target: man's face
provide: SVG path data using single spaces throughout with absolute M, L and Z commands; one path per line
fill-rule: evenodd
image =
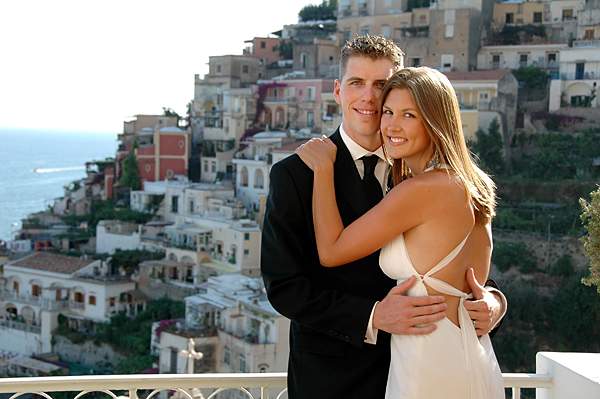
M 334 93 L 336 101 L 342 109 L 343 117 L 343 125 L 346 132 L 353 140 L 366 149 L 373 150 L 380 146 L 380 141 L 378 133 L 380 119 L 379 101 L 385 81 L 394 73 L 393 62 L 385 58 L 373 59 L 362 56 L 353 56 L 348 59 L 344 75 L 341 80 L 335 80 Z

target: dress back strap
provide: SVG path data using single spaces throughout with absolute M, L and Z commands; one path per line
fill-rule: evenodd
M 441 270 L 449 264 L 460 252 L 463 248 L 466 242 L 469 237 L 471 232 L 455 247 L 455 248 L 424 275 L 425 276 L 429 277 Z

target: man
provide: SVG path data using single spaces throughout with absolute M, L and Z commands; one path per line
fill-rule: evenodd
M 389 350 L 389 334 L 426 334 L 435 330 L 435 323 L 444 317 L 446 307 L 442 297 L 410 297 L 403 295 L 414 283 L 414 277 L 395 287 L 395 282 L 384 275 L 378 265 L 379 252 L 339 268 L 325 268 L 320 265 L 314 237 L 312 214 L 312 171 L 294 154 L 274 165 L 270 177 L 270 189 L 263 230 L 261 268 L 269 299 L 276 310 L 291 319 L 288 388 L 289 398 L 383 398 L 390 359 Z M 360 36 L 347 43 L 342 50 L 340 65 L 340 79 L 335 81 L 334 95 L 343 115 L 342 125 L 330 138 L 338 148 L 334 169 L 337 202 L 344 224 L 348 225 L 377 203 L 383 193 L 389 171 L 384 159 L 379 132 L 379 96 L 386 80 L 402 66 L 402 52 L 393 42 L 377 36 Z M 480 300 L 473 303 L 471 315 L 480 334 L 488 332 L 492 323 L 501 317 L 499 300 L 469 278 L 474 294 Z M 365 181 L 376 177 L 381 193 L 366 189 Z M 369 161 L 362 157 L 376 155 Z

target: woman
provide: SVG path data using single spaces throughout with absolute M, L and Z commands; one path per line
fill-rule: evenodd
M 490 178 L 475 165 L 466 146 L 461 127 L 460 111 L 454 90 L 446 77 L 436 70 L 423 67 L 403 69 L 392 76 L 383 89 L 380 130 L 386 157 L 393 159 L 392 170 L 395 186 L 379 204 L 349 226 L 344 228 L 336 204 L 333 174 L 336 146 L 327 139 L 313 139 L 296 152 L 314 172 L 313 215 L 318 252 L 323 267 L 336 267 L 368 255 L 381 248 L 380 266 L 388 276 L 401 282 L 415 275 L 418 281 L 409 292 L 410 296 L 425 295 L 445 295 L 448 306 L 447 317 L 438 323 L 434 332 L 428 335 L 394 335 L 391 342 L 391 360 L 386 393 L 387 398 L 505 398 L 502 378 L 488 335 L 479 339 L 463 303 L 470 296 L 465 278 L 467 267 L 476 265 L 474 273 L 478 281 L 485 281 L 489 272 L 492 244 L 490 223 L 495 213 L 495 187 Z

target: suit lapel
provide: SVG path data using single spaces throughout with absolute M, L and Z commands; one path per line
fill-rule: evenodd
M 368 203 L 362 180 L 349 151 L 342 139 L 338 129 L 330 138 L 337 148 L 336 160 L 334 166 L 334 171 L 337 201 L 340 206 L 340 212 L 345 225 L 350 223 L 369 210 Z M 350 207 L 351 215 L 342 210 Z

